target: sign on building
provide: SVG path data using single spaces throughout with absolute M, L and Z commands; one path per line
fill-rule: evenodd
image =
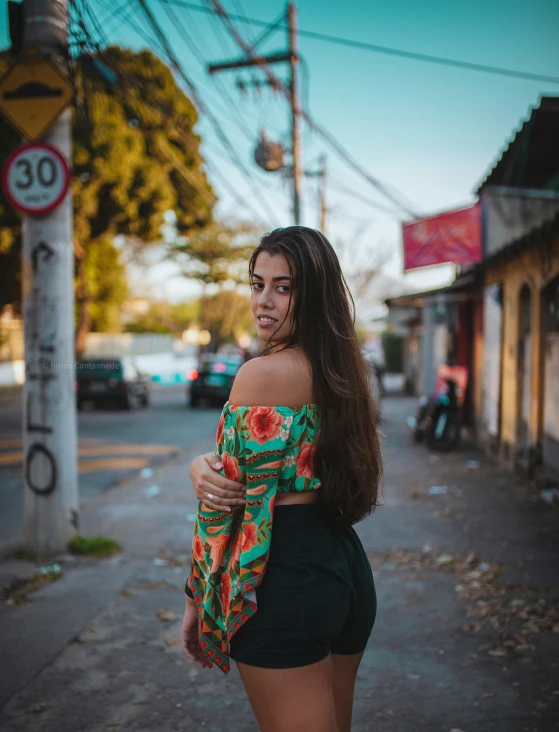
M 481 236 L 481 213 L 479 204 L 471 207 L 419 220 L 403 225 L 404 269 L 409 270 L 421 267 L 452 262 L 459 264 L 472 264 L 480 261 L 482 257 Z

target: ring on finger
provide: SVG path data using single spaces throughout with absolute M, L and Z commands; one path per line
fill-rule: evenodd
M 208 500 L 213 501 L 215 497 L 215 495 L 209 492 L 207 495 Z

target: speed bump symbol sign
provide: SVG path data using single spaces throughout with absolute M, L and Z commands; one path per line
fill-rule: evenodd
M 0 112 L 27 140 L 34 140 L 44 135 L 49 128 L 72 100 L 72 85 L 68 78 L 49 59 L 23 59 L 15 64 L 0 81 Z

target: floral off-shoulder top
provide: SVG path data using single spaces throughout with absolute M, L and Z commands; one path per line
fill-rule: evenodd
M 318 425 L 318 408 L 315 404 L 292 408 L 281 406 L 236 406 L 226 403 L 217 429 L 217 452 L 223 464 L 222 475 L 246 485 L 246 504 L 233 507 L 231 513 L 211 509 L 200 502 L 194 530 L 191 571 L 189 581 L 198 610 L 198 632 L 200 645 L 209 659 L 225 673 L 229 672 L 229 639 L 257 610 L 256 589 L 264 579 L 270 547 L 276 493 L 281 492 L 301 492 L 318 489 L 321 483 L 314 475 L 314 456 Z

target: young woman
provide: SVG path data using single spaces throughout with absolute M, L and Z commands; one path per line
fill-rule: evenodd
M 371 567 L 352 525 L 369 515 L 376 505 L 382 469 L 374 403 L 369 392 L 369 366 L 363 357 L 353 324 L 353 302 L 333 248 L 320 232 L 303 227 L 286 227 L 265 235 L 250 259 L 251 302 L 259 338 L 268 344 L 263 355 L 241 366 L 218 426 L 216 454 L 200 456 L 193 461 L 190 474 L 199 503 L 183 624 L 183 647 L 187 656 L 202 667 L 218 666 L 227 674 L 231 657 L 235 660 L 260 728 L 265 732 L 350 732 L 355 677 L 376 616 L 376 597 Z

